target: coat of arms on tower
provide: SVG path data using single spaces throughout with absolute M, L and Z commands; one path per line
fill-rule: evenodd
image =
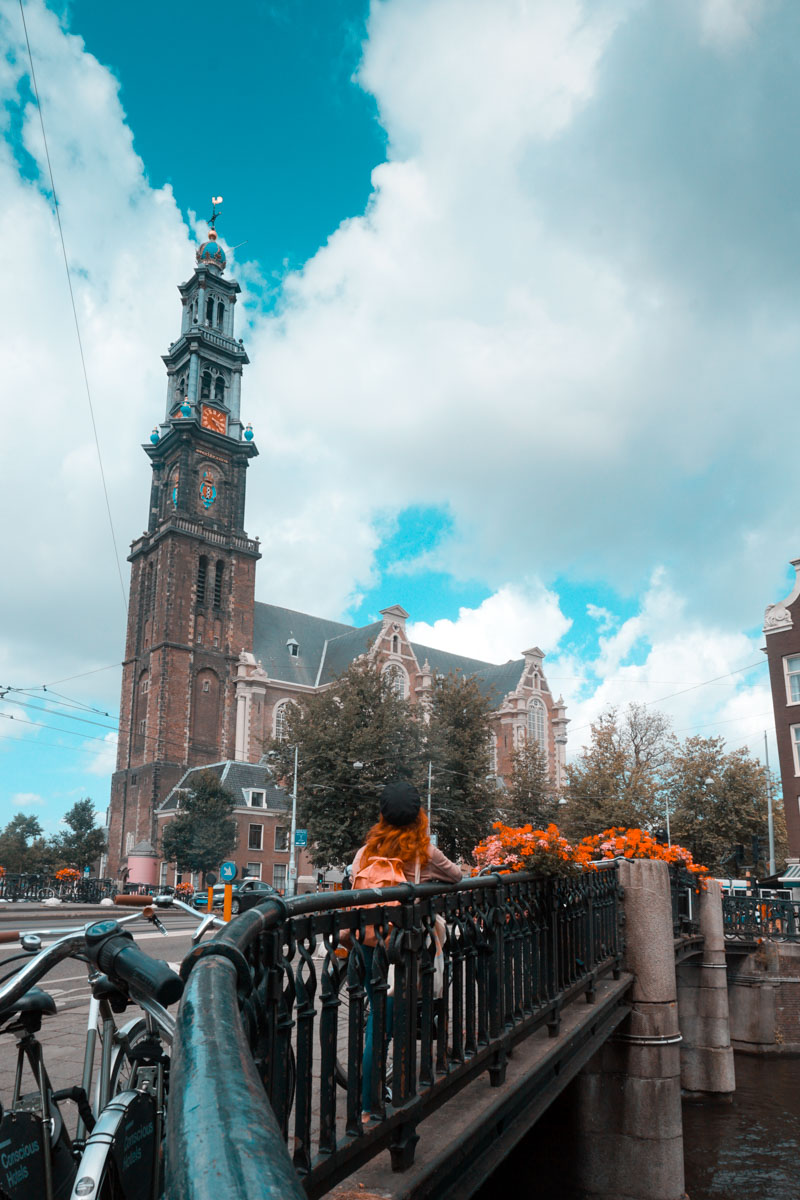
M 207 510 L 216 498 L 217 493 L 213 477 L 208 471 L 204 471 L 203 474 L 200 487 L 200 497 L 203 505 Z

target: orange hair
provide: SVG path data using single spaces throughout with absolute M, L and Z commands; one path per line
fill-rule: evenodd
M 429 858 L 430 843 L 428 831 L 428 821 L 425 813 L 421 808 L 415 821 L 403 827 L 391 825 L 383 817 L 369 830 L 361 863 L 366 864 L 376 857 L 398 858 L 406 862 L 417 859 L 420 869 L 425 866 Z

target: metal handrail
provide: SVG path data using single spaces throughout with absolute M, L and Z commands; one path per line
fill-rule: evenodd
M 286 901 L 271 899 L 237 918 L 212 941 L 188 954 L 181 971 L 188 980 L 178 1018 L 173 1052 L 167 1138 L 166 1193 L 177 1200 L 319 1196 L 386 1147 L 395 1169 L 404 1170 L 413 1160 L 417 1124 L 470 1080 L 487 1071 L 492 1085 L 502 1083 L 510 1046 L 545 1025 L 557 1034 L 562 1007 L 578 994 L 593 996 L 598 977 L 620 970 L 618 871 L 613 869 L 550 880 L 526 873 L 475 878 L 456 884 L 427 883 L 390 888 L 298 896 Z M 360 1120 L 366 970 L 371 961 L 373 1041 L 383 1045 L 391 967 L 394 975 L 391 1104 L 385 1104 L 386 1070 L 382 1055 L 374 1054 L 369 1088 L 378 1122 L 365 1131 Z M 444 997 L 434 998 L 435 916 L 446 920 Z M 346 1092 L 337 1092 L 334 1069 L 344 1001 L 348 1000 Z M 352 945 L 344 975 L 336 952 L 348 939 Z M 364 948 L 373 929 L 377 943 L 371 953 Z M 337 1121 L 337 1099 L 342 1101 L 346 1119 Z M 199 1113 L 203 1121 L 204 1138 L 197 1138 Z

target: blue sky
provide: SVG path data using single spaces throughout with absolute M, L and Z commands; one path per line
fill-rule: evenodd
M 799 162 L 793 150 L 800 98 L 800 10 L 788 0 L 540 0 L 397 0 L 158 5 L 148 0 L 135 11 L 87 0 L 58 5 L 26 0 L 25 9 L 42 99 L 119 556 L 145 524 L 149 468 L 140 446 L 164 411 L 163 353 L 179 328 L 178 282 L 188 276 L 213 193 L 225 196 L 219 228 L 244 295 L 239 327 L 251 357 L 242 399 L 261 451 L 249 474 L 247 530 L 263 539 L 257 598 L 361 624 L 392 602 L 408 609 L 416 639 L 498 662 L 539 643 L 554 691 L 567 699 L 573 754 L 602 708 L 640 698 L 667 711 L 677 731 L 717 732 L 756 751 L 770 719 L 760 628 L 764 607 L 789 591 L 788 561 L 799 552 L 792 487 L 800 373 Z M 0 682 L 7 690 L 0 705 L 0 824 L 18 811 L 35 812 L 50 829 L 80 795 L 107 805 L 125 617 L 16 2 L 2 0 L 0 27 L 8 52 L 0 65 L 5 279 L 0 306 L 7 347 L 0 463 L 14 515 L 4 524 L 3 549 L 13 583 L 0 598 Z

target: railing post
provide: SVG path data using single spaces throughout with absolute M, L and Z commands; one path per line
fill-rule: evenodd
M 487 914 L 488 938 L 491 950 L 488 960 L 488 989 L 489 1035 L 490 1041 L 499 1041 L 505 1027 L 505 956 L 504 933 L 505 909 L 502 899 L 503 888 L 496 886 L 492 891 L 491 906 Z M 490 1086 L 499 1087 L 505 1080 L 507 1065 L 507 1053 L 505 1047 L 501 1045 L 494 1053 L 489 1068 Z

